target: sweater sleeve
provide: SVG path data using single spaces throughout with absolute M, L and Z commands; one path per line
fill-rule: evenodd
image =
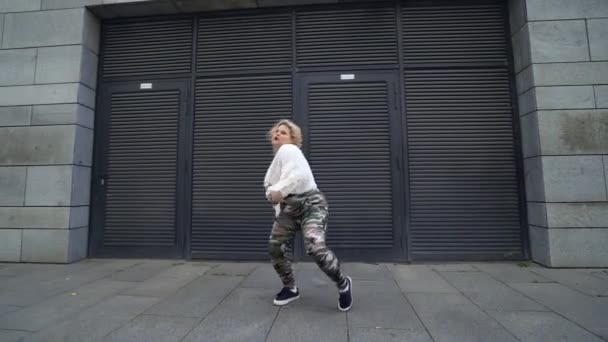
M 283 145 L 277 152 L 277 157 L 279 158 L 281 167 L 279 182 L 271 186 L 268 190 L 271 191 L 279 191 L 284 197 L 292 193 L 301 182 L 305 179 L 306 175 L 303 162 L 305 161 L 302 153 L 300 149 L 294 145 Z

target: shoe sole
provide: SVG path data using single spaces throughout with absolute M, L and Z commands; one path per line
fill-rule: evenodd
M 276 299 L 273 301 L 274 305 L 279 306 L 283 306 L 288 304 L 293 301 L 294 301 L 300 298 L 300 295 L 295 296 L 297 297 L 293 297 L 286 300 L 280 301 L 276 300 Z
M 351 304 L 349 307 L 345 308 L 341 308 L 339 304 L 338 302 L 338 309 L 343 312 L 349 311 L 352 307 L 354 301 L 353 298 L 352 294 L 353 292 L 353 283 L 352 278 L 347 276 L 346 278 L 349 280 L 349 283 L 351 295 Z

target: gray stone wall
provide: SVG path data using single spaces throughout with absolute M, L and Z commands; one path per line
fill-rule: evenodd
M 532 258 L 546 266 L 563 267 L 608 267 L 608 147 L 608 22 L 608 0 L 509 0 L 510 19 L 521 123 L 523 151 L 525 161 L 526 189 Z
M 0 261 L 31 262 L 71 262 L 86 257 L 87 247 L 90 179 L 91 170 L 96 80 L 99 46 L 99 21 L 83 7 L 93 1 L 61 0 L 0 0 L 0 113 Z

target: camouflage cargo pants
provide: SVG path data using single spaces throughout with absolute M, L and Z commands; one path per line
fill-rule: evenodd
M 282 210 L 275 220 L 269 242 L 269 251 L 273 266 L 286 287 L 295 286 L 295 281 L 292 266 L 292 254 L 293 240 L 297 229 L 302 229 L 304 245 L 307 254 L 311 255 L 318 266 L 340 289 L 346 285 L 346 278 L 342 275 L 337 257 L 326 245 L 325 238 L 328 216 L 328 204 L 323 194 L 319 191 L 313 191 L 302 194 L 287 197 L 281 205 Z

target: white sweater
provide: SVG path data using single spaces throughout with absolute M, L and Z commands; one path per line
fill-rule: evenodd
M 264 180 L 264 184 L 267 198 L 271 191 L 278 191 L 285 197 L 291 194 L 299 194 L 318 189 L 315 180 L 309 165 L 301 150 L 296 145 L 290 144 L 284 144 L 278 149 L 272 162 L 269 167 Z

